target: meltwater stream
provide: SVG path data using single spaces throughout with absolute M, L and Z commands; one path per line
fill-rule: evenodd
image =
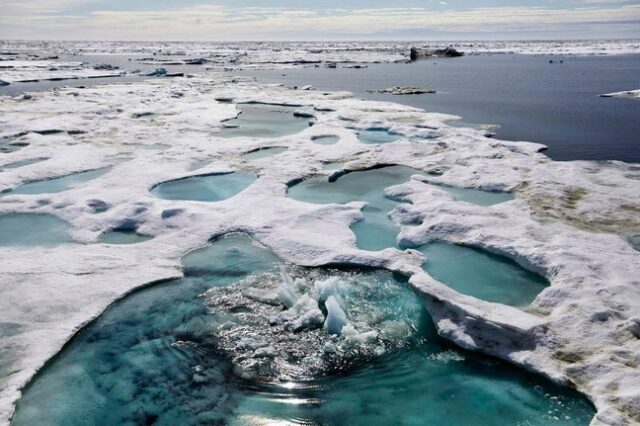
M 332 288 L 348 319 L 359 330 L 371 329 L 366 339 L 330 335 L 320 327 L 293 331 L 261 315 L 270 310 L 287 312 L 273 300 L 282 300 L 280 261 L 245 235 L 230 235 L 184 257 L 185 278 L 143 289 L 116 303 L 78 335 L 38 374 L 25 391 L 12 421 L 13 425 L 149 424 L 165 425 L 226 424 L 249 425 L 282 424 L 351 424 L 449 425 L 542 424 L 587 425 L 595 411 L 583 397 L 499 361 L 452 348 L 439 339 L 422 305 L 402 279 L 381 271 L 286 268 L 294 278 L 295 291 L 321 305 L 322 294 Z M 255 363 L 294 366 L 287 379 L 253 368 Z M 244 336 L 229 347 L 228 330 Z

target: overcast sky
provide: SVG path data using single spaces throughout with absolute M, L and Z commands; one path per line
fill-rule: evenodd
M 568 38 L 640 38 L 640 1 L 614 0 L 371 0 L 112 0 L 0 0 L 0 39 L 115 40 L 292 40 L 345 39 L 533 39 Z

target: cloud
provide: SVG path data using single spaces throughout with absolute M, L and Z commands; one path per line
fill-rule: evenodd
M 15 1 L 5 8 L 6 23 L 0 23 L 0 37 L 11 37 L 13 31 L 17 37 L 72 39 L 121 39 L 208 40 L 282 38 L 307 34 L 316 38 L 329 35 L 350 37 L 384 33 L 401 33 L 413 30 L 463 34 L 513 33 L 516 38 L 520 31 L 561 31 L 566 27 L 590 29 L 600 26 L 623 26 L 640 20 L 640 5 L 607 5 L 600 7 L 584 4 L 579 7 L 560 9 L 521 6 L 476 8 L 467 10 L 430 10 L 426 8 L 401 8 L 321 9 L 258 7 L 236 7 L 220 5 L 198 5 L 171 9 L 153 10 L 96 10 L 83 15 L 63 14 L 23 13 Z M 24 7 L 68 12 L 71 5 L 90 2 L 92 0 L 37 0 Z

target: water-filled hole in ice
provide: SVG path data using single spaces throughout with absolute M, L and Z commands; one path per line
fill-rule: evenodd
M 246 188 L 256 180 L 256 175 L 248 172 L 234 172 L 232 173 L 201 175 L 195 176 L 163 182 L 152 187 L 151 192 L 157 197 L 170 200 L 216 201 L 227 199 L 237 194 Z
M 532 302 L 537 295 L 549 285 L 543 277 L 527 270 L 507 258 L 473 248 L 440 242 L 434 242 L 418 248 L 428 259 L 424 266 L 425 271 L 439 281 L 461 293 L 473 296 L 483 300 L 517 306 L 525 306 Z
M 313 136 L 311 139 L 312 142 L 318 144 L 325 145 L 329 145 L 336 144 L 341 139 L 337 136 L 331 135 L 321 135 L 319 136 Z
M 253 103 L 251 104 L 238 104 L 237 107 L 240 111 L 239 116 L 234 119 L 228 120 L 223 123 L 224 127 L 217 134 L 217 136 L 226 137 L 243 137 L 274 138 L 299 133 L 310 126 L 309 118 L 296 116 L 294 114 L 296 107 L 291 106 L 275 105 Z
M 360 130 L 357 134 L 360 141 L 367 144 L 380 144 L 389 143 L 400 139 L 403 135 L 389 131 L 388 129 L 376 129 L 372 129 Z
M 420 301 L 405 284 L 389 273 L 372 271 L 300 270 L 293 283 L 304 292 L 303 278 L 310 290 L 312 281 L 333 279 L 355 329 L 370 326 L 378 330 L 377 336 L 347 344 L 348 336 L 329 338 L 322 329 L 287 332 L 281 327 L 265 325 L 261 309 L 281 311 L 272 299 L 257 290 L 274 289 L 279 279 L 278 260 L 268 251 L 257 246 L 244 236 L 229 236 L 184 257 L 185 278 L 136 292 L 109 308 L 103 315 L 78 334 L 24 391 L 13 420 L 13 425 L 116 424 L 260 424 L 282 422 L 299 422 L 309 424 L 431 424 L 438 425 L 461 424 L 487 425 L 500 424 L 587 424 L 594 414 L 593 406 L 575 392 L 558 387 L 497 360 L 454 349 L 439 339 Z M 326 359 L 342 360 L 306 380 L 270 381 L 253 380 L 239 373 L 231 361 L 242 363 L 239 353 L 267 366 L 276 354 L 270 347 L 275 342 L 290 348 L 303 372 Z M 236 342 L 231 353 L 224 346 Z
M 27 133 L 22 133 L 10 136 L 0 137 L 0 153 L 9 153 L 14 152 L 24 147 L 29 145 L 29 143 L 24 141 L 19 140 Z
M 110 170 L 107 168 L 76 173 L 56 178 L 28 182 L 18 186 L 16 188 L 3 192 L 3 194 L 17 195 L 22 194 L 33 194 L 58 193 L 80 185 L 105 175 Z
M 105 233 L 100 236 L 99 242 L 109 244 L 119 245 L 124 244 L 134 244 L 146 241 L 152 238 L 152 237 L 139 234 L 134 230 L 124 230 L 126 229 L 119 230 L 115 229 Z
M 55 216 L 47 214 L 25 213 L 10 214 L 0 215 L 0 246 L 10 247 L 11 246 L 51 246 L 72 241 L 68 233 L 70 226 L 67 222 Z
M 0 169 L 12 169 L 22 167 L 40 162 L 47 160 L 47 158 L 34 158 L 36 159 L 31 159 L 13 162 L 0 167 Z
M 357 238 L 357 244 L 359 248 L 367 250 L 378 250 L 396 246 L 396 239 L 399 229 L 388 217 L 388 213 L 395 208 L 398 203 L 386 197 L 384 193 L 385 188 L 404 183 L 410 180 L 411 176 L 424 173 L 418 170 L 403 166 L 390 166 L 348 173 L 331 182 L 324 176 L 309 179 L 292 186 L 288 190 L 288 196 L 297 200 L 320 204 L 337 203 L 345 203 L 353 201 L 364 201 L 368 203 L 363 209 L 364 219 L 350 226 Z M 438 188 L 452 193 L 457 199 L 481 205 L 489 205 L 509 200 L 513 198 L 512 194 L 460 188 L 438 185 Z
M 285 147 L 266 147 L 264 148 L 257 149 L 244 154 L 243 158 L 250 160 L 260 159 L 270 157 L 281 153 L 286 151 L 288 149 Z

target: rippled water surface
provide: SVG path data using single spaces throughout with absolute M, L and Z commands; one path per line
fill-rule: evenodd
M 166 425 L 217 424 L 257 425 L 272 424 L 347 424 L 456 425 L 535 424 L 587 425 L 594 412 L 591 404 L 574 392 L 557 387 L 499 361 L 453 349 L 438 338 L 425 310 L 403 281 L 386 272 L 309 270 L 309 279 L 320 273 L 352 278 L 344 282 L 372 283 L 367 298 L 359 297 L 359 288 L 347 285 L 341 295 L 345 310 L 351 319 L 360 318 L 355 327 L 377 326 L 378 337 L 365 343 L 372 346 L 365 359 L 358 361 L 358 351 L 350 355 L 350 363 L 335 366 L 310 379 L 266 382 L 243 379 L 229 359 L 238 353 L 226 353 L 216 337 L 224 334 L 223 318 L 227 316 L 230 328 L 251 313 L 251 305 L 239 306 L 232 304 L 234 289 L 247 292 L 242 280 L 274 276 L 280 263 L 270 252 L 241 235 L 231 235 L 184 257 L 185 278 L 137 291 L 114 305 L 84 330 L 35 378 L 18 403 L 13 425 L 148 424 Z M 348 343 L 345 337 L 323 335 L 321 330 L 293 332 L 279 331 L 299 340 L 303 333 L 313 333 L 339 347 Z M 229 304 L 218 299 L 215 308 L 208 304 L 205 293 L 227 290 Z M 327 351 L 309 356 L 330 356 Z M 305 347 L 290 346 L 304 352 Z M 380 346 L 388 350 L 375 351 Z

